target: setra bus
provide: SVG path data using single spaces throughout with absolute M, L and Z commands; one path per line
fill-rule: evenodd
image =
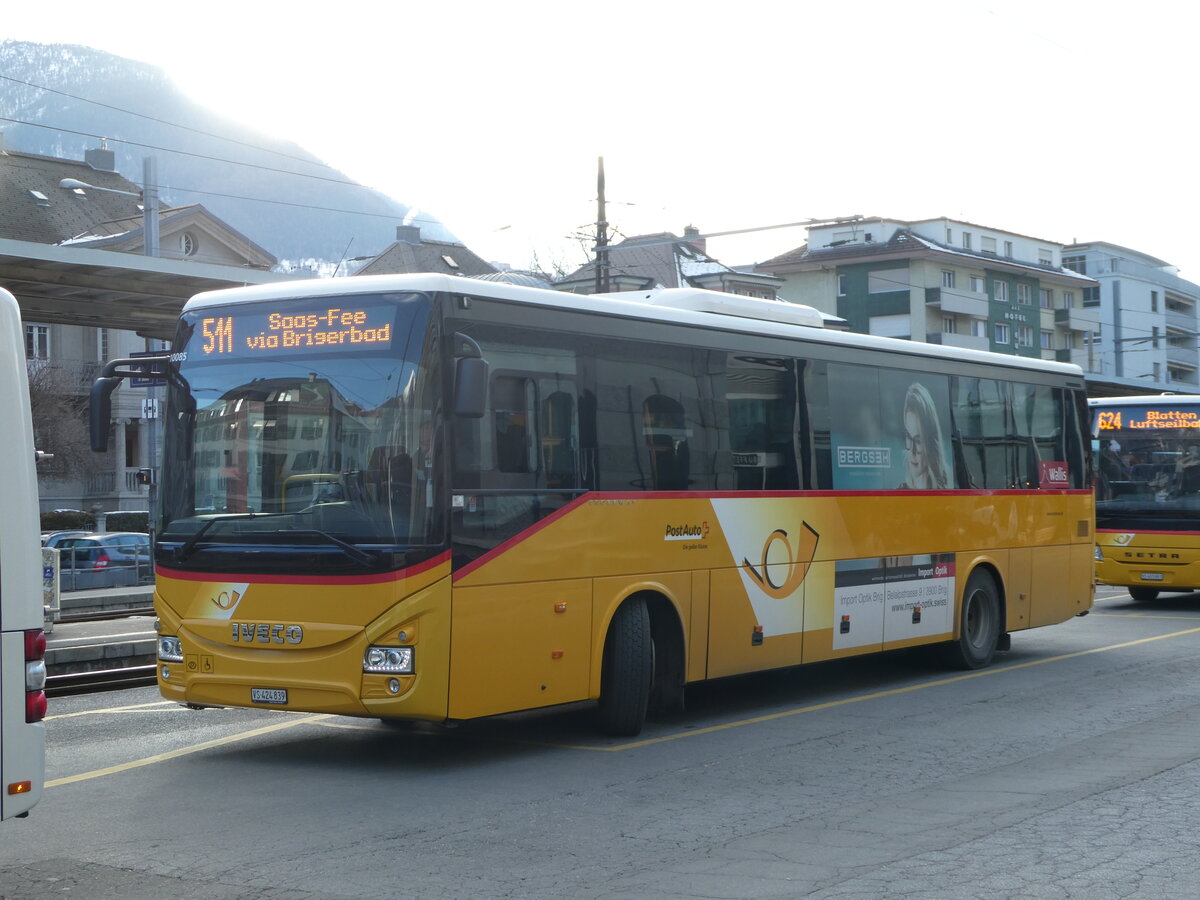
M 0 432 L 0 467 L 6 473 L 4 514 L 0 519 L 0 819 L 26 816 L 42 795 L 45 767 L 45 740 L 43 719 L 46 713 L 44 620 L 39 532 L 37 481 L 23 331 L 18 304 L 11 294 L 0 288 L 0 341 L 6 349 L 0 355 L 0 418 L 6 425 Z
M 1090 399 L 1095 447 L 1096 535 L 1096 578 L 1103 583 L 1127 588 L 1134 601 L 1150 602 L 1162 591 L 1190 591 L 1200 588 L 1200 395 L 1158 395 Z
M 163 696 L 194 706 L 240 706 L 446 722 L 594 700 L 603 731 L 635 735 L 649 710 L 679 709 L 687 683 L 928 643 L 956 667 L 984 667 L 1016 630 L 1064 621 L 1091 608 L 1093 503 L 1082 374 L 1072 365 L 827 330 L 813 308 L 688 288 L 594 297 L 438 275 L 398 275 L 292 283 L 203 293 L 185 304 L 172 352 L 157 359 L 115 361 L 93 388 L 93 443 L 104 445 L 109 391 L 126 375 L 156 373 L 168 382 L 156 542 L 159 685 Z

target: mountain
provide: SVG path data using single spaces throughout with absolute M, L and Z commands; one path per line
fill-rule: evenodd
M 161 69 L 82 46 L 0 41 L 0 126 L 8 149 L 81 160 L 86 149 L 98 147 L 102 136 L 116 154 L 119 173 L 141 184 L 145 156 L 155 156 L 162 201 L 173 206 L 198 202 L 281 260 L 335 262 L 346 256 L 377 254 L 390 245 L 412 208 L 347 178 L 295 144 L 265 137 L 192 101 L 176 88 Z M 416 220 L 426 238 L 452 241 L 457 239 L 423 209 Z

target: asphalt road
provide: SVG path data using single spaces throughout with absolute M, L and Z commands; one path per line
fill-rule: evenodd
M 400 732 L 370 721 L 251 710 L 186 711 L 143 689 L 56 699 L 50 713 L 47 792 L 29 818 L 0 825 L 0 898 L 94 898 L 631 897 L 1192 898 L 1200 894 L 1200 663 L 1200 594 L 1137 605 L 1121 592 L 1103 588 L 1092 615 L 1013 637 L 1013 649 L 982 673 L 947 673 L 900 654 L 726 681 L 689 691 L 687 713 L 651 725 L 637 741 L 598 738 L 582 713 L 524 715 L 441 731 Z

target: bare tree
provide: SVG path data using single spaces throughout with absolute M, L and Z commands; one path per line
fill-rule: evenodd
M 52 454 L 53 458 L 39 463 L 39 473 L 51 476 L 85 476 L 103 470 L 107 461 L 104 455 L 93 453 L 90 449 L 87 421 L 87 394 L 92 374 L 91 367 L 59 364 L 38 360 L 30 360 L 28 370 L 32 418 L 36 449 Z

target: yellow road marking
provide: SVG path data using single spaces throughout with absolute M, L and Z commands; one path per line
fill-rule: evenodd
M 995 676 L 1027 668 L 1130 647 L 1161 640 L 1200 633 L 1198 627 L 1183 630 L 996 668 L 983 669 L 933 681 L 855 696 L 715 725 L 612 746 L 568 744 L 549 741 L 521 741 L 517 742 L 563 749 L 606 752 L 620 752 L 782 719 L 866 701 L 881 699 L 983 677 Z M 296 718 L 133 761 L 45 782 L 46 788 L 75 783 L 159 763 L 209 749 L 306 724 L 319 724 L 329 727 L 365 730 L 365 726 L 328 722 L 336 716 L 329 714 L 297 714 Z M 143 704 L 129 709 L 160 704 Z
M 148 757 L 72 776 L 45 781 L 46 788 L 70 784 L 119 773 L 181 757 L 212 748 L 230 744 L 330 717 L 329 715 L 305 715 L 283 722 L 200 743 Z
M 929 688 L 938 687 L 977 678 L 999 675 L 1026 668 L 1124 648 L 1164 639 L 1200 633 L 1199 627 L 1162 635 L 1133 640 L 1103 647 L 1089 649 L 997 668 L 984 669 L 934 681 L 847 698 L 721 724 L 608 747 L 548 743 L 547 745 L 567 749 L 618 752 L 727 730 L 870 700 L 882 699 Z
M 47 721 L 84 716 L 120 713 L 165 706 L 179 706 L 177 701 L 163 700 L 155 702 L 114 707 L 92 710 L 86 710 L 77 712 L 46 716 L 43 721 Z M 165 711 L 156 709 L 155 711 Z

